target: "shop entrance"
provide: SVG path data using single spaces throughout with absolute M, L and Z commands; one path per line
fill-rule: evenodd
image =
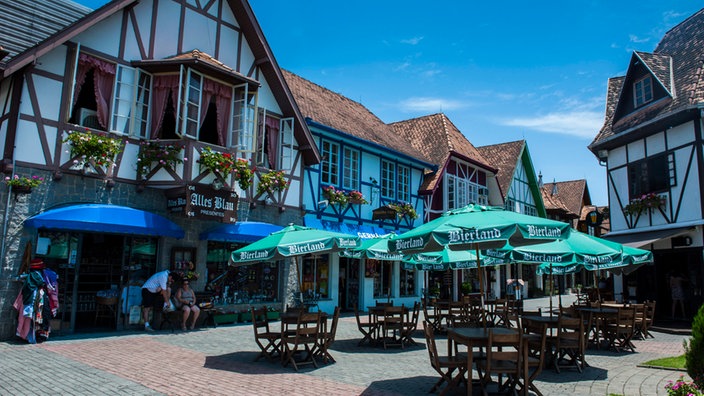
M 359 295 L 359 276 L 360 268 L 358 259 L 340 258 L 339 284 L 338 303 L 342 310 L 351 311 L 358 307 Z

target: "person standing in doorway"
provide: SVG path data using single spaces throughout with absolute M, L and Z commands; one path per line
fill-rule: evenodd
M 173 274 L 168 270 L 164 270 L 156 273 L 146 280 L 142 287 L 142 315 L 145 326 L 145 330 L 149 331 L 153 331 L 153 329 L 150 325 L 149 320 L 149 315 L 152 308 L 158 301 L 157 296 L 160 295 L 163 297 L 163 311 L 167 311 L 170 310 L 170 285 L 173 281 Z
M 675 273 L 670 276 L 670 283 L 672 302 L 672 307 L 671 311 L 672 319 L 674 320 L 676 316 L 676 309 L 678 305 L 683 317 L 685 317 L 684 298 L 685 298 L 684 285 L 685 280 L 679 273 Z

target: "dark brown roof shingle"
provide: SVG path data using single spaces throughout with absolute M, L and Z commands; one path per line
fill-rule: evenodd
M 505 199 L 513 179 L 516 167 L 521 158 L 525 145 L 525 140 L 518 140 L 520 141 L 509 142 L 485 146 L 477 147 L 479 151 L 486 160 L 498 169 L 497 179 L 503 195 Z

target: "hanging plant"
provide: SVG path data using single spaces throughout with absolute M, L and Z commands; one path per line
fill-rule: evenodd
M 63 142 L 70 143 L 71 147 L 70 154 L 74 157 L 80 157 L 81 160 L 75 159 L 74 163 L 84 166 L 89 163 L 95 166 L 112 166 L 116 157 L 123 149 L 123 145 L 120 139 L 110 137 L 105 134 L 96 132 L 87 132 L 71 131 Z
M 334 186 L 327 186 L 323 188 L 323 195 L 330 205 L 334 204 L 345 205 L 348 201 L 348 197 L 343 190 L 336 190 Z
M 250 166 L 249 161 L 243 158 L 237 158 L 235 162 L 235 169 L 234 171 L 235 177 L 241 189 L 245 190 L 251 186 L 253 181 L 254 172 Z
M 411 219 L 415 219 L 419 217 L 413 206 L 409 203 L 399 202 L 387 205 L 394 210 L 395 210 L 398 216 L 401 217 L 407 216 Z
M 153 167 L 153 163 L 157 163 L 165 167 L 175 169 L 176 165 L 180 164 L 187 160 L 187 158 L 181 158 L 180 154 L 183 147 L 179 145 L 169 144 L 163 144 L 156 140 L 154 141 L 142 141 L 140 144 L 140 149 L 137 160 L 138 162 L 138 170 L 141 175 L 147 175 Z
M 261 194 L 265 193 L 272 194 L 279 191 L 282 191 L 289 186 L 289 181 L 286 179 L 283 171 L 270 171 L 260 176 L 259 183 L 257 186 L 257 194 Z
M 30 178 L 23 176 L 14 175 L 11 179 L 9 176 L 5 178 L 5 183 L 10 186 L 14 189 L 21 188 L 26 188 L 30 189 L 39 186 L 45 180 L 42 178 L 37 176 L 33 176 Z
M 649 193 L 641 196 L 641 197 L 633 199 L 626 205 L 624 209 L 627 214 L 633 215 L 637 215 L 649 209 L 655 209 L 665 205 L 666 201 L 664 197 L 654 193 Z

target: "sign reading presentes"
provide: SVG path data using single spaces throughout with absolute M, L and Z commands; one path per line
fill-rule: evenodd
M 167 199 L 167 210 L 171 213 L 208 220 L 214 220 L 226 223 L 235 223 L 237 220 L 237 208 L 238 196 L 235 192 L 226 190 L 214 190 L 208 187 L 199 185 L 190 185 L 183 188 L 179 188 L 170 190 L 166 193 Z

